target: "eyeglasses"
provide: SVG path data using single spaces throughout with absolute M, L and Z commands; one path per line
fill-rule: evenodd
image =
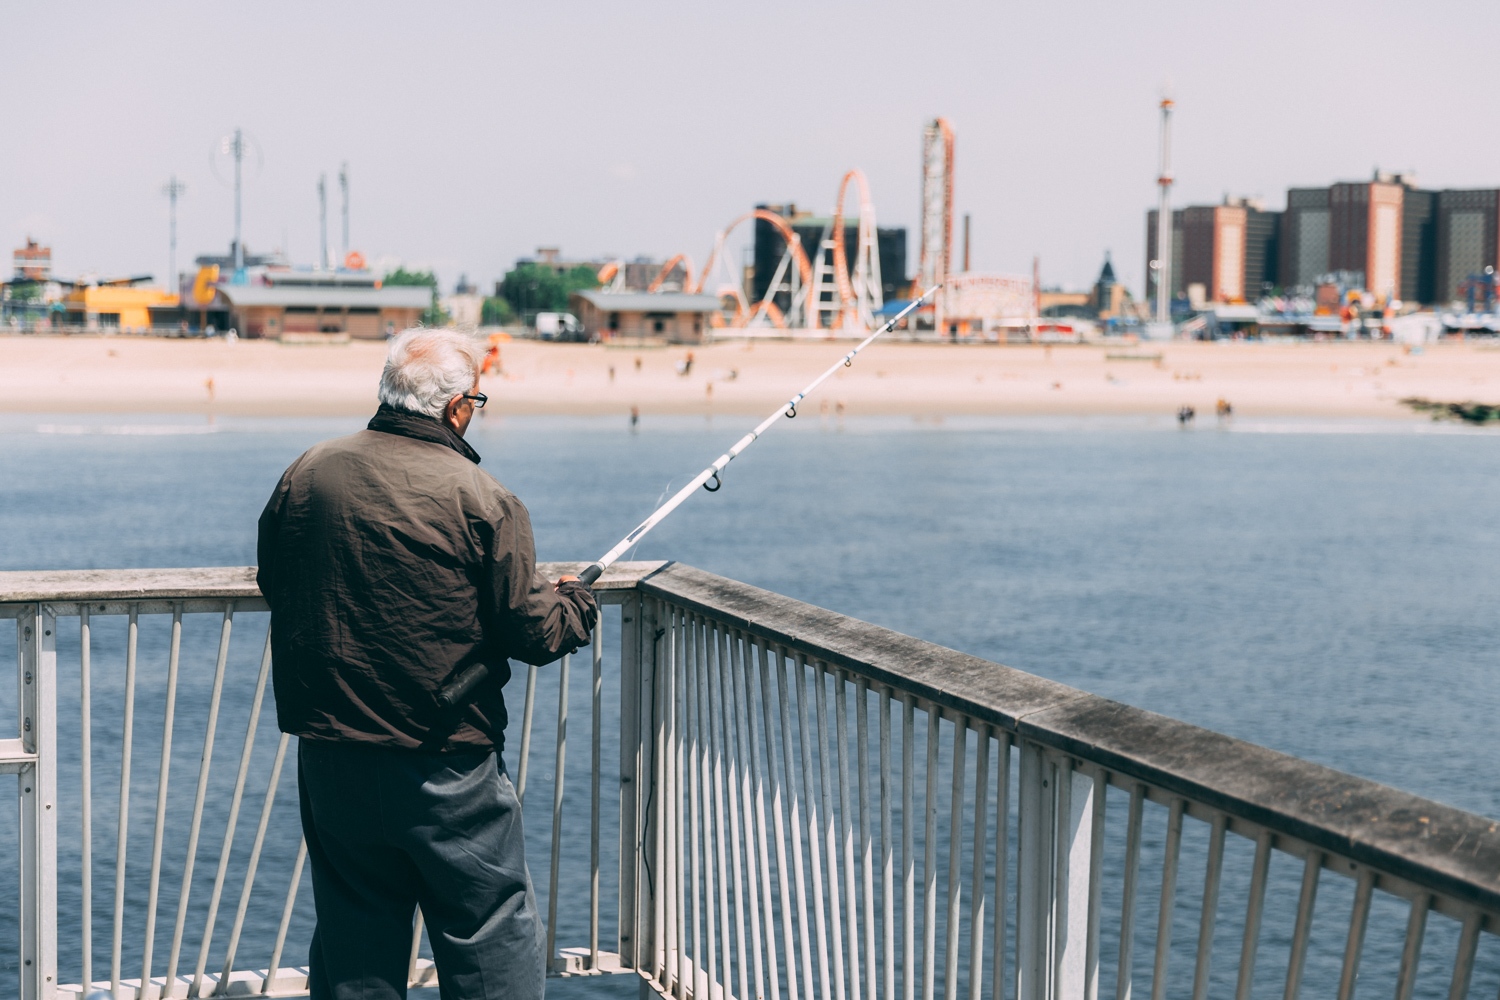
M 471 400 L 476 409 L 481 409 L 486 405 L 488 398 L 486 394 L 482 393 L 464 394 L 460 398 Z

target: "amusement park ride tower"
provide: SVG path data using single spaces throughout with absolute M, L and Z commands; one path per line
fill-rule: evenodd
M 919 287 L 926 289 L 943 283 L 951 273 L 954 161 L 954 133 L 947 119 L 939 117 L 927 124 L 923 132 Z M 934 329 L 942 330 L 945 313 L 945 293 L 941 292 L 934 299 Z

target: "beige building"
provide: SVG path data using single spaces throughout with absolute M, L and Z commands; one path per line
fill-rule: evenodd
M 720 310 L 721 304 L 716 296 L 676 293 L 612 293 L 599 290 L 574 292 L 570 298 L 570 306 L 588 336 L 607 340 L 615 337 L 636 338 L 657 338 L 679 343 L 694 343 L 702 340 L 714 314 Z
M 308 333 L 345 334 L 358 339 L 379 339 L 416 324 L 432 303 L 432 290 L 426 286 L 382 287 L 380 280 L 370 272 L 267 271 L 259 283 L 241 285 L 222 283 L 216 289 L 227 303 L 231 323 L 243 336 L 275 339 L 283 335 Z

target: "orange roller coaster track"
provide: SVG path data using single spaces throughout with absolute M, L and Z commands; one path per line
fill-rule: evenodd
M 840 304 L 840 326 L 845 325 L 853 316 L 857 308 L 854 290 L 850 281 L 845 242 L 844 205 L 848 187 L 851 179 L 858 185 L 860 204 L 859 227 L 859 239 L 862 245 L 869 235 L 869 230 L 872 225 L 873 205 L 865 175 L 857 168 L 848 171 L 841 180 L 832 227 L 834 268 Z
M 792 228 L 782 216 L 765 209 L 755 209 L 734 219 L 720 234 L 700 276 L 699 285 L 693 290 L 701 292 L 703 282 L 712 271 L 723 243 L 738 225 L 752 218 L 766 222 L 772 225 L 791 250 L 804 287 L 809 287 L 813 280 L 811 264 Z
M 692 261 L 684 254 L 679 253 L 668 259 L 647 288 L 648 293 L 657 293 L 676 267 L 681 264 L 684 270 L 683 291 L 690 291 L 694 288 L 693 279 Z

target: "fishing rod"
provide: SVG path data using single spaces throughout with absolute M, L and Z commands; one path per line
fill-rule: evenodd
M 577 579 L 590 587 L 605 570 L 678 507 L 701 486 L 709 492 L 717 492 L 722 486 L 720 473 L 774 424 L 778 417 L 796 418 L 798 404 L 840 368 L 852 366 L 853 359 L 868 345 L 891 330 L 942 286 L 941 282 L 928 289 L 821 374 L 787 402 L 781 405 L 652 513 L 604 555 L 584 568 Z M 451 708 L 467 701 L 470 694 L 491 673 L 488 665 L 481 662 L 466 667 L 442 686 L 437 697 L 441 706 Z

